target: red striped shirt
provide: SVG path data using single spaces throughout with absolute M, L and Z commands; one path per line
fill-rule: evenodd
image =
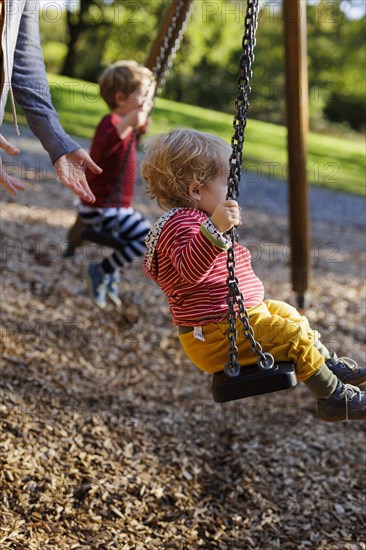
M 227 252 L 213 243 L 202 230 L 202 224 L 208 219 L 208 215 L 202 211 L 194 209 L 181 208 L 165 224 L 160 233 L 155 249 L 151 267 L 148 264 L 146 255 L 144 264 L 145 272 L 158 283 L 168 299 L 173 319 L 173 324 L 190 326 L 201 325 L 211 322 L 219 322 L 226 318 L 228 309 L 226 298 L 228 291 L 226 281 L 228 275 L 226 263 L 227 259 Z M 259 278 L 254 274 L 251 264 L 251 256 L 248 249 L 236 243 L 235 247 L 236 273 L 239 283 L 239 287 L 245 297 L 245 307 L 253 307 L 258 305 L 263 301 L 264 293 L 263 285 Z M 150 232 L 156 235 L 159 231 L 156 223 Z

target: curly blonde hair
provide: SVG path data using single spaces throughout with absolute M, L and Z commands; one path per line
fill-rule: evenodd
M 127 97 L 136 91 L 154 80 L 152 73 L 150 70 L 134 61 L 130 60 L 118 61 L 106 68 L 99 79 L 100 93 L 102 97 L 112 111 L 117 106 L 115 100 L 116 93 L 121 92 Z
M 189 129 L 178 129 L 151 138 L 145 147 L 145 155 L 141 165 L 141 175 L 147 183 L 147 192 L 150 197 L 156 199 L 160 207 L 166 210 L 175 207 L 196 207 L 196 203 L 189 193 L 189 187 L 192 182 L 202 186 L 215 177 L 228 163 L 231 152 L 229 144 L 222 139 L 210 134 Z

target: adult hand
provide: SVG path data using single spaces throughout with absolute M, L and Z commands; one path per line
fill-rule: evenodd
M 12 194 L 15 196 L 17 193 L 17 191 L 23 191 L 25 188 L 23 184 L 20 181 L 6 173 L 6 172 L 2 164 L 2 160 L 0 156 L 0 184 Z M 4 150 L 8 154 L 12 156 L 16 156 L 20 152 L 18 148 L 12 145 L 0 134 L 0 148 Z
M 240 209 L 236 200 L 226 200 L 223 204 L 219 205 L 212 214 L 211 219 L 212 222 L 218 230 L 222 233 L 229 231 L 233 226 L 241 225 Z
M 85 174 L 85 167 L 95 174 L 100 174 L 102 170 L 91 158 L 84 150 L 80 148 L 59 158 L 54 164 L 56 172 L 62 184 L 67 187 L 83 199 L 89 202 L 94 202 L 95 198 L 88 185 Z

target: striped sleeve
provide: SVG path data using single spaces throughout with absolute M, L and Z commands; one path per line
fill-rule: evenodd
M 215 260 L 219 254 L 228 248 L 229 242 L 217 231 L 209 220 L 202 220 L 201 216 L 194 217 L 193 215 L 182 214 L 176 216 L 168 223 L 161 236 L 161 247 L 167 251 L 173 266 L 179 275 L 187 282 L 194 284 L 202 282 L 210 273 L 213 268 Z

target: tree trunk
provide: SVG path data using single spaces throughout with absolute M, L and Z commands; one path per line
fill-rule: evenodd
M 81 0 L 78 14 L 74 14 L 67 6 L 66 13 L 66 18 L 69 37 L 69 41 L 67 55 L 66 55 L 61 73 L 63 75 L 72 77 L 75 76 L 75 69 L 77 53 L 77 43 L 81 34 L 90 26 L 85 22 L 86 18 L 84 17 L 90 5 L 95 3 L 87 1 Z

